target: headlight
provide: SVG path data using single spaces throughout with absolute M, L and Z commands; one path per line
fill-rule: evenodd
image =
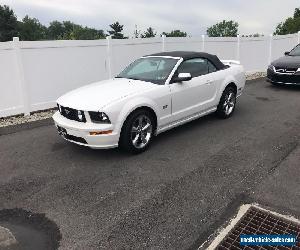
M 61 107 L 58 103 L 57 105 L 58 109 L 61 114 L 62 112 Z
M 268 68 L 273 71 L 274 71 L 274 66 L 273 65 L 269 65 Z
M 108 116 L 103 112 L 89 112 L 90 117 L 92 122 L 97 123 L 109 124 L 111 123 Z

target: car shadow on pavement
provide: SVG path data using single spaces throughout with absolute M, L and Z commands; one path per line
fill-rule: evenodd
M 266 85 L 266 88 L 268 88 L 275 91 L 300 91 L 300 85 L 274 85 L 269 83 L 270 84 Z M 267 83 L 269 82 L 265 82 Z
M 104 149 L 93 149 L 88 147 L 75 144 L 67 142 L 64 143 L 67 143 L 69 147 L 70 145 L 70 150 L 76 154 L 81 154 L 88 155 L 100 157 L 105 157 L 114 158 L 118 156 L 118 155 L 122 155 L 125 156 L 130 154 L 127 154 L 118 148 Z
M 200 128 L 202 126 L 207 126 L 207 123 L 214 122 L 219 120 L 214 113 L 201 117 L 189 122 L 179 126 L 171 129 L 163 133 L 158 135 L 153 142 L 153 145 L 161 143 L 164 141 L 177 136 L 179 137 L 180 136 L 187 133 L 191 133 L 196 130 Z
M 135 157 L 139 155 L 145 155 L 142 157 L 146 157 L 148 153 L 155 151 L 160 150 L 159 148 L 163 146 L 166 148 L 166 144 L 170 144 L 169 150 L 172 150 L 172 141 L 174 138 L 182 141 L 182 136 L 185 136 L 185 134 L 190 134 L 194 132 L 203 126 L 207 126 L 207 123 L 216 122 L 220 121 L 214 113 L 213 113 L 182 125 L 169 130 L 155 137 L 154 138 L 151 145 L 148 150 L 140 154 L 132 154 L 122 150 L 118 148 L 106 149 L 92 149 L 88 147 L 82 146 L 76 144 L 65 142 L 61 142 L 64 144 L 54 145 L 54 148 L 57 148 L 58 150 L 68 148 L 71 152 L 71 154 L 82 155 L 86 157 L 95 157 L 99 159 L 108 159 L 121 160 L 130 158 Z M 185 147 L 183 140 L 182 147 Z

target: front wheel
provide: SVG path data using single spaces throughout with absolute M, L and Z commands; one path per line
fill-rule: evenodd
M 121 148 L 132 153 L 140 153 L 146 150 L 149 146 L 151 142 L 153 136 L 154 124 L 152 114 L 146 110 L 138 110 L 131 114 L 126 120 L 123 126 L 120 138 L 119 144 Z
M 217 112 L 216 112 L 218 116 L 224 119 L 229 118 L 233 113 L 235 109 L 236 103 L 236 93 L 233 87 L 227 87 L 224 91 L 220 100 L 219 104 L 217 108 Z

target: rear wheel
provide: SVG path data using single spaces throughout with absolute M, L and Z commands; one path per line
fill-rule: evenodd
M 140 153 L 146 150 L 149 146 L 152 140 L 154 127 L 154 121 L 151 113 L 146 110 L 141 109 L 136 111 L 129 115 L 124 124 L 121 132 L 119 144 L 121 148 L 129 152 L 134 153 Z
M 234 88 L 232 87 L 227 87 L 224 91 L 220 100 L 219 104 L 217 108 L 217 112 L 216 112 L 218 116 L 224 119 L 229 118 L 233 113 L 235 109 L 236 103 L 236 93 Z

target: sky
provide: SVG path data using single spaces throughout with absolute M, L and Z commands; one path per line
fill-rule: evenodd
M 132 37 L 136 25 L 139 30 L 143 31 L 149 26 L 153 27 L 158 34 L 176 29 L 182 30 L 186 32 L 191 36 L 196 37 L 206 33 L 207 27 L 223 20 L 233 20 L 239 22 L 239 34 L 243 35 L 258 33 L 267 35 L 273 33 L 278 23 L 293 15 L 294 9 L 300 6 L 299 0 L 206 0 L 102 0 L 0 0 L 1 5 L 5 4 L 10 6 L 15 12 L 19 20 L 27 14 L 31 17 L 35 17 L 39 19 L 42 24 L 47 25 L 54 20 L 62 21 L 67 20 L 83 25 L 107 31 L 111 23 L 118 21 L 124 25 L 124 33 L 128 36 Z

